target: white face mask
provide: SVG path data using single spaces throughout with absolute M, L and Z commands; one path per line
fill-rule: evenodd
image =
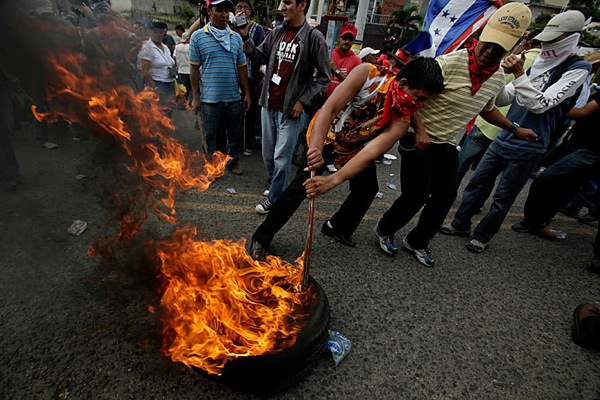
M 554 43 L 542 43 L 542 48 L 540 54 L 533 64 L 530 71 L 529 78 L 532 79 L 556 67 L 569 57 L 575 51 L 581 35 L 577 33 L 568 36 L 562 40 Z

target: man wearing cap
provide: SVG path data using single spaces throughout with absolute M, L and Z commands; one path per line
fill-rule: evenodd
M 357 33 L 357 29 L 354 24 L 348 23 L 343 26 L 340 32 L 339 45 L 333 49 L 330 63 L 331 71 L 331 82 L 326 90 L 326 97 L 329 97 L 333 91 L 347 76 L 351 71 L 354 68 L 362 63 L 360 57 L 356 56 L 352 49 Z
M 415 133 L 411 135 L 412 143 L 405 137 L 400 144 L 401 164 L 401 195 L 384 214 L 375 228 L 381 250 L 388 254 L 397 254 L 397 247 L 394 242 L 394 234 L 409 222 L 423 208 L 418 223 L 403 240 L 404 248 L 411 252 L 419 262 L 428 267 L 434 266 L 435 261 L 428 247 L 430 241 L 439 230 L 457 194 L 456 174 L 458 162 L 458 153 L 456 149 L 456 133 L 462 130 L 478 114 L 488 121 L 511 131 L 527 140 L 534 140 L 536 136 L 532 130 L 515 126 L 495 108 L 494 102 L 497 95 L 505 87 L 505 77 L 499 65 L 503 57 L 514 46 L 530 23 L 532 13 L 523 3 L 510 3 L 497 10 L 490 19 L 496 24 L 488 23 L 482 32 L 481 39 L 468 48 L 440 56 L 436 58 L 444 73 L 445 92 L 431 98 L 417 114 Z
M 359 57 L 363 63 L 367 62 L 373 64 L 377 64 L 377 55 L 381 52 L 370 47 L 365 47 L 360 51 L 359 56 Z
M 228 0 L 208 0 L 207 7 L 210 23 L 192 34 L 190 46 L 190 68 L 193 99 L 192 106 L 195 110 L 199 110 L 207 144 L 207 154 L 212 155 L 216 150 L 216 138 L 220 120 L 224 121 L 227 129 L 227 154 L 232 157 L 228 162 L 227 167 L 232 174 L 241 175 L 242 171 L 239 161 L 243 137 L 243 113 L 242 106 L 246 109 L 250 106 L 251 98 L 248 80 L 246 58 L 242 49 L 243 44 L 240 36 L 228 27 L 229 13 L 233 8 L 233 3 Z M 242 105 L 240 93 L 240 86 L 243 92 L 244 96 Z M 199 66 L 202 66 L 202 79 L 200 80 Z
M 499 230 L 510 208 L 544 154 L 556 129 L 563 129 L 567 113 L 573 105 L 590 69 L 590 64 L 578 57 L 573 57 L 585 20 L 584 15 L 578 11 L 567 11 L 552 18 L 542 32 L 533 39 L 542 42 L 541 53 L 526 73 L 523 69 L 524 55 L 511 55 L 504 60 L 503 67 L 507 73 L 513 73 L 515 78 L 498 97 L 497 104 L 512 104 L 507 116 L 512 122 L 512 127 L 504 128 L 487 150 L 465 190 L 462 202 L 451 223 L 442 228 L 443 234 L 468 236 L 472 218 L 492 192 L 497 176 L 501 174 L 490 210 L 475 228 L 473 238 L 467 245 L 468 250 L 477 253 L 482 252 Z M 526 142 L 514 135 L 519 126 L 531 127 L 539 136 L 536 141 Z M 518 231 L 527 231 L 530 227 L 518 224 L 512 228 Z
M 261 115 L 263 140 L 262 145 L 263 159 L 271 182 L 266 200 L 256 206 L 257 213 L 264 215 L 270 211 L 272 205 L 289 184 L 293 154 L 303 123 L 301 116 L 306 106 L 310 106 L 312 101 L 321 93 L 329 83 L 328 49 L 324 36 L 308 24 L 305 16 L 311 0 L 283 0 L 281 9 L 284 17 L 284 24 L 275 28 L 258 47 L 249 36 L 247 27 L 240 28 L 239 31 L 244 41 L 244 52 L 258 65 L 267 64 L 259 104 L 263 107 Z

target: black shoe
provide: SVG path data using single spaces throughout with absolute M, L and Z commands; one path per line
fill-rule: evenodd
M 511 226 L 511 230 L 522 233 L 530 233 L 536 230 L 537 229 L 524 223 L 524 221 L 521 221 Z
M 253 260 L 258 261 L 265 261 L 266 257 L 266 248 L 260 243 L 256 240 L 252 239 L 250 243 L 250 246 L 248 250 L 249 255 L 251 256 Z
M 351 247 L 355 247 L 357 242 L 354 242 L 351 236 L 344 235 L 335 233 L 334 229 L 329 225 L 329 221 L 325 221 L 322 227 L 322 233 L 332 238 L 338 242 L 346 246 Z

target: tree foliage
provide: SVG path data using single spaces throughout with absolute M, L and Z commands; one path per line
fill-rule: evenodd
M 417 7 L 413 6 L 408 8 L 394 10 L 388 23 L 388 26 L 392 27 L 395 26 L 399 27 L 399 39 L 402 39 L 408 31 L 418 31 L 422 22 L 423 22 L 423 17 L 419 15 Z

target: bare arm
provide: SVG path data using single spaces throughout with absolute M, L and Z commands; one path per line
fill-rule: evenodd
M 155 88 L 156 86 L 151 74 L 151 62 L 148 60 L 141 60 L 142 69 L 141 72 L 142 77 L 143 77 L 151 88 Z
M 599 103 L 595 100 L 591 100 L 593 101 L 588 102 L 584 107 L 580 108 L 575 107 L 571 109 L 567 115 L 568 118 L 578 120 L 576 119 L 581 119 L 593 114 L 597 112 L 600 108 Z
M 199 65 L 191 64 L 190 67 L 190 77 L 192 92 L 192 108 L 197 112 L 199 112 L 200 106 L 199 96 L 200 94 L 200 76 Z
M 304 184 L 307 192 L 307 198 L 312 198 L 324 194 L 347 180 L 355 176 L 362 171 L 376 159 L 393 146 L 407 131 L 409 124 L 406 122 L 394 122 L 382 133 L 372 140 L 362 149 L 347 163 L 337 172 L 328 176 L 316 176 L 307 180 Z
M 246 64 L 238 67 L 238 73 L 240 80 L 240 84 L 242 91 L 244 95 L 243 102 L 244 107 L 246 111 L 250 108 L 251 101 L 251 97 L 248 78 L 247 66 Z

